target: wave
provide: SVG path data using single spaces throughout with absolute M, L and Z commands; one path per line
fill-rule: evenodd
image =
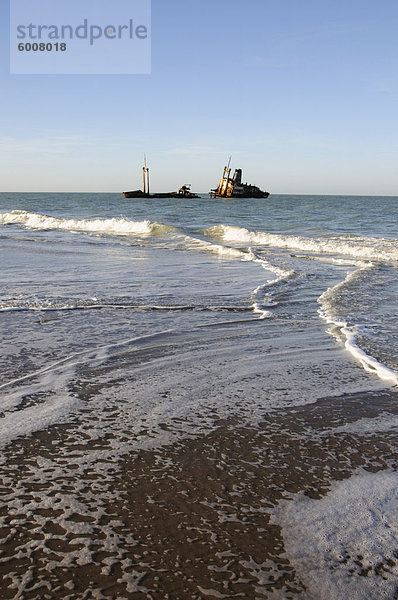
M 330 333 L 344 340 L 345 347 L 355 359 L 359 361 L 365 370 L 376 375 L 381 379 L 388 381 L 394 385 L 398 385 L 398 372 L 366 353 L 359 345 L 357 341 L 361 327 L 357 324 L 351 325 L 343 318 L 334 313 L 335 300 L 341 290 L 361 275 L 363 271 L 375 268 L 375 264 L 369 261 L 398 261 L 398 240 L 350 235 L 329 236 L 324 238 L 308 238 L 296 236 L 269 234 L 262 232 L 253 232 L 237 226 L 216 225 L 206 230 L 205 234 L 230 242 L 258 245 L 265 245 L 277 248 L 300 250 L 323 254 L 340 254 L 354 258 L 355 260 L 347 261 L 343 259 L 332 259 L 334 263 L 355 265 L 356 269 L 349 272 L 344 280 L 333 287 L 327 289 L 317 300 L 320 305 L 319 314 L 332 327 Z M 256 256 L 253 250 L 249 248 L 246 260 L 254 260 L 261 263 L 264 269 L 272 270 L 278 277 L 255 289 L 252 295 L 255 299 L 259 292 L 265 291 L 265 297 L 270 297 L 270 287 L 281 282 L 286 283 L 290 278 L 295 276 L 295 272 L 281 269 L 272 265 L 265 260 Z M 261 314 L 260 318 L 265 318 L 271 314 L 254 299 L 253 304 L 253 311 Z M 273 305 L 271 300 L 267 306 Z
M 184 246 L 190 249 L 201 251 L 205 251 L 210 252 L 217 255 L 221 257 L 225 257 L 236 258 L 243 260 L 247 260 L 248 253 L 244 251 L 234 248 L 213 243 L 202 239 L 191 236 L 181 234 L 181 238 L 184 244 Z
M 250 309 L 246 306 L 198 304 L 175 305 L 145 304 L 97 301 L 94 297 L 92 300 L 80 301 L 72 299 L 64 300 L 54 300 L 50 299 L 39 301 L 25 300 L 7 300 L 0 303 L 0 313 L 5 312 L 46 312 L 79 311 L 102 310 L 125 310 L 148 311 L 183 312 L 188 311 L 207 312 L 246 312 Z
M 327 290 L 319 297 L 318 301 L 321 306 L 319 314 L 328 324 L 332 325 L 331 333 L 338 331 L 345 340 L 345 347 L 361 364 L 366 371 L 375 374 L 382 379 L 398 386 L 398 373 L 372 356 L 368 355 L 357 343 L 359 332 L 359 325 L 350 326 L 343 318 L 334 315 L 333 307 L 335 297 L 339 294 L 340 290 L 360 275 L 362 271 L 376 267 L 369 259 L 383 261 L 398 261 L 398 253 L 397 240 L 391 240 L 375 238 L 365 238 L 351 235 L 330 237 L 323 239 L 316 239 L 251 232 L 243 228 L 231 226 L 217 225 L 206 230 L 205 234 L 217 237 L 222 237 L 223 241 L 238 241 L 242 243 L 269 245 L 280 248 L 296 249 L 320 253 L 341 254 L 363 259 L 354 262 L 341 259 L 332 259 L 335 263 L 355 265 L 357 270 L 349 272 L 344 280 L 335 286 Z M 267 310 L 266 306 L 273 306 L 271 291 L 272 287 L 280 283 L 285 283 L 297 274 L 293 270 L 289 271 L 275 266 L 266 260 L 256 255 L 251 247 L 248 251 L 238 250 L 246 256 L 242 260 L 250 260 L 260 263 L 264 269 L 270 270 L 276 274 L 276 278 L 268 281 L 254 290 L 252 294 L 253 302 L 253 312 L 260 314 L 260 319 L 271 316 L 271 312 Z M 260 292 L 264 292 L 264 299 L 261 305 L 256 298 Z
M 329 332 L 336 337 L 342 337 L 346 349 L 350 352 L 352 356 L 358 360 L 366 371 L 376 375 L 381 379 L 388 381 L 395 385 L 398 385 L 398 373 L 372 356 L 367 354 L 357 343 L 357 339 L 360 332 L 359 324 L 349 325 L 345 319 L 335 314 L 335 300 L 342 289 L 346 287 L 360 276 L 363 271 L 367 271 L 375 267 L 372 263 L 358 262 L 356 270 L 349 272 L 344 280 L 332 287 L 327 289 L 317 300 L 320 305 L 319 314 L 328 324 L 332 326 Z
M 272 272 L 277 276 L 273 279 L 269 279 L 264 283 L 258 286 L 251 294 L 253 313 L 258 314 L 260 319 L 268 318 L 273 314 L 267 308 L 277 305 L 271 294 L 271 288 L 280 283 L 284 283 L 297 274 L 292 270 L 283 269 L 272 264 L 263 258 L 258 256 L 251 248 L 244 250 L 218 244 L 189 236 L 183 236 L 184 244 L 190 248 L 213 253 L 223 257 L 237 258 L 244 262 L 251 262 L 259 264 L 264 270 Z M 262 298 L 259 297 L 262 292 Z
M 96 233 L 100 233 L 122 235 L 148 235 L 161 234 L 175 229 L 161 223 L 153 223 L 148 220 L 137 221 L 121 218 L 116 218 L 74 219 L 58 218 L 22 210 L 13 210 L 12 212 L 0 213 L 0 223 L 5 225 L 16 224 L 23 225 L 26 229 L 41 230 L 60 230 Z
M 202 252 L 209 252 L 223 258 L 228 258 L 257 263 L 264 269 L 276 274 L 276 279 L 270 279 L 265 283 L 257 287 L 251 294 L 253 312 L 264 318 L 272 314 L 263 307 L 265 299 L 268 307 L 275 304 L 272 300 L 268 299 L 266 288 L 282 281 L 291 276 L 291 272 L 285 271 L 258 257 L 250 250 L 243 250 L 184 234 L 175 227 L 148 221 L 150 220 L 137 221 L 121 218 L 71 219 L 54 217 L 22 210 L 15 210 L 0 214 L 0 224 L 10 225 L 17 224 L 32 230 L 64 230 L 72 232 L 80 232 L 101 233 L 117 235 L 160 235 L 172 232 L 174 241 L 182 244 L 184 248 Z M 114 305 L 107 303 L 88 302 L 76 303 L 72 301 L 72 303 L 22 302 L 7 302 L 0 306 L 0 312 L 21 311 L 43 311 L 82 310 L 108 308 L 114 309 L 133 308 L 139 308 L 135 306 Z M 260 300 L 260 292 L 264 292 L 264 301 Z M 177 310 L 172 307 L 164 307 L 165 310 Z M 154 310 L 163 308 L 149 307 L 149 309 Z M 219 309 L 210 307 L 210 311 Z M 224 307 L 219 308 L 224 311 Z
M 275 248 L 308 251 L 308 252 L 346 255 L 358 259 L 365 259 L 383 261 L 398 261 L 398 240 L 392 239 L 358 236 L 345 234 L 311 238 L 309 237 L 274 234 L 263 232 L 256 232 L 237 226 L 221 225 L 211 227 L 205 231 L 206 235 L 221 239 L 226 242 L 239 242 L 245 244 L 261 245 Z
M 252 306 L 253 312 L 259 314 L 259 318 L 263 319 L 271 316 L 273 312 L 269 311 L 269 307 L 278 305 L 271 292 L 280 284 L 284 284 L 297 275 L 294 270 L 289 270 L 283 269 L 256 255 L 254 251 L 250 249 L 246 260 L 250 260 L 259 263 L 264 270 L 268 270 L 277 276 L 273 279 L 268 279 L 265 283 L 258 286 L 252 293 Z

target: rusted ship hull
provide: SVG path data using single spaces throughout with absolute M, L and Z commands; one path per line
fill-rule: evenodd
M 230 176 L 231 172 L 230 163 L 224 169 L 223 174 L 218 187 L 210 191 L 210 196 L 214 198 L 236 198 L 247 199 L 266 198 L 269 196 L 269 192 L 264 191 L 256 186 L 247 183 L 243 184 L 242 181 L 242 169 L 236 169 L 232 178 Z
M 269 193 L 258 189 L 258 191 L 241 193 L 232 193 L 228 195 L 222 195 L 218 194 L 216 190 L 212 190 L 210 193 L 211 198 L 234 198 L 251 199 L 264 198 L 268 198 L 270 194 Z

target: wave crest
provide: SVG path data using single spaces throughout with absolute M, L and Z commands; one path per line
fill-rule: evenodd
M 207 229 L 205 233 L 211 237 L 220 238 L 226 242 L 239 242 L 245 244 L 262 245 L 276 248 L 305 251 L 324 254 L 339 254 L 362 259 L 385 261 L 398 261 L 398 240 L 391 239 L 357 236 L 340 234 L 313 238 L 309 237 L 274 234 L 263 232 L 256 232 L 237 226 L 229 226 L 220 224 Z
M 58 218 L 22 210 L 12 210 L 14 211 L 0 214 L 0 223 L 7 225 L 12 224 L 19 224 L 28 229 L 41 230 L 46 230 L 50 229 L 99 233 L 122 235 L 148 235 L 165 232 L 174 228 L 158 223 L 153 223 L 148 220 L 137 221 L 121 218 L 116 218 L 74 219 Z

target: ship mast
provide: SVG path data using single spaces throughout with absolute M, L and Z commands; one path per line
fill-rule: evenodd
M 144 194 L 148 194 L 150 193 L 149 176 L 149 169 L 146 165 L 146 156 L 144 153 L 144 158 L 143 177 L 143 190 Z
M 146 191 L 146 157 L 144 154 L 144 165 L 142 171 L 143 169 L 143 192 L 145 195 Z

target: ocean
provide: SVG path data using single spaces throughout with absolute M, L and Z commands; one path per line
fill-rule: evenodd
M 0 198 L 0 325 L 1 566 L 1 598 L 136 599 L 174 600 L 215 598 L 339 600 L 398 598 L 398 525 L 397 424 L 398 346 L 397 337 L 398 197 L 272 195 L 267 199 L 240 200 L 188 199 L 125 199 L 121 194 L 55 193 L 1 193 Z

